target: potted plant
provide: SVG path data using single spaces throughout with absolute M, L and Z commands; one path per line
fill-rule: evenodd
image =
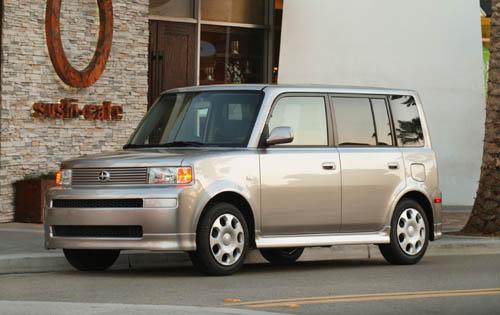
M 15 222 L 36 223 L 43 223 L 44 219 L 44 215 L 45 197 L 48 190 L 52 187 L 56 185 L 56 174 L 52 172 L 38 175 L 28 175 L 22 180 L 15 182 Z

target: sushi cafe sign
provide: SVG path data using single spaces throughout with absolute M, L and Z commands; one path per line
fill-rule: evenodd
M 95 104 L 88 104 L 81 107 L 76 99 L 63 99 L 56 103 L 51 103 L 37 102 L 33 104 L 32 115 L 35 118 L 66 119 L 72 119 L 99 120 L 123 120 L 123 107 L 119 105 L 114 105 L 108 101 L 104 101 L 101 105 Z

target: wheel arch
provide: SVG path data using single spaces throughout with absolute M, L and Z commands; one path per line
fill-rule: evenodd
M 406 191 L 402 196 L 399 197 L 392 210 L 391 219 L 395 209 L 397 205 L 401 200 L 406 199 L 411 199 L 417 202 L 423 209 L 426 216 L 428 220 L 429 226 L 429 238 L 432 242 L 435 239 L 434 234 L 434 214 L 432 204 L 427 196 L 423 192 L 416 190 Z
M 210 207 L 214 204 L 220 202 L 224 202 L 229 203 L 237 207 L 242 213 L 248 226 L 250 243 L 250 248 L 255 248 L 255 218 L 252 207 L 248 201 L 244 196 L 237 192 L 233 191 L 224 191 L 218 193 L 208 200 L 196 221 L 196 231 L 198 228 L 198 226 L 201 219 L 207 212 Z

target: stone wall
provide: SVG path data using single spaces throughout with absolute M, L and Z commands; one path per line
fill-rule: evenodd
M 56 170 L 60 161 L 80 155 L 113 150 L 121 147 L 146 111 L 147 104 L 148 8 L 149 0 L 119 0 L 113 2 L 114 18 L 113 46 L 105 71 L 95 85 L 84 89 L 70 88 L 61 81 L 54 70 L 46 48 L 44 23 L 46 1 L 34 0 L 4 0 L 1 82 L 0 189 L 0 222 L 12 221 L 14 212 L 12 183 L 29 174 L 37 174 Z M 63 0 L 61 11 L 61 33 L 66 54 L 75 68 L 81 69 L 87 65 L 94 53 L 99 22 L 96 0 Z M 81 106 L 92 103 L 100 104 L 105 100 L 124 106 L 124 121 L 48 120 L 35 119 L 31 117 L 31 108 L 34 102 L 56 102 L 63 98 L 77 98 Z

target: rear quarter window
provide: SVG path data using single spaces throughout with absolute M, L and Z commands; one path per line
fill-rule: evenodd
M 421 119 L 419 115 L 417 104 L 413 96 L 393 95 L 389 97 L 392 114 L 393 115 L 395 132 L 398 145 L 404 147 L 419 147 L 424 146 L 424 136 L 421 123 Z

